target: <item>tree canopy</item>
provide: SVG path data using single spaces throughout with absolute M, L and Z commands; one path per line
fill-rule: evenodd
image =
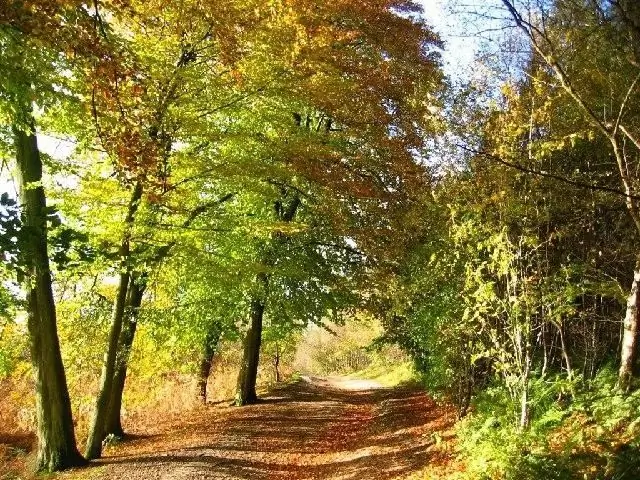
M 256 402 L 266 367 L 280 383 L 314 329 L 334 330 L 375 319 L 383 326 L 369 350 L 352 354 L 353 366 L 391 343 L 411 359 L 420 382 L 434 395 L 456 405 L 463 431 L 476 433 L 459 447 L 470 473 L 498 478 L 534 478 L 554 463 L 589 478 L 615 478 L 619 449 L 635 448 L 640 434 L 637 425 L 640 192 L 638 169 L 640 154 L 640 11 L 632 0 L 495 1 L 481 22 L 497 22 L 497 51 L 488 46 L 476 57 L 474 75 L 463 81 L 445 76 L 440 54 L 447 49 L 417 2 L 408 0 L 270 1 L 8 0 L 0 8 L 0 177 L 16 187 L 0 196 L 0 380 L 35 378 L 36 470 L 57 471 L 100 457 L 106 440 L 126 434 L 122 421 L 138 379 L 195 378 L 198 399 L 207 402 L 210 373 L 235 350 L 233 380 L 236 406 Z M 612 444 L 613 451 L 595 452 L 587 440 L 559 457 L 539 436 L 571 432 L 580 418 L 588 418 L 598 442 Z M 605 390 L 622 405 L 606 413 L 618 421 L 607 425 L 600 395 Z M 479 12 L 450 1 L 465 22 Z M 65 144 L 64 152 L 48 152 L 57 141 Z M 492 452 L 519 457 L 510 464 Z M 78 453 L 76 429 L 87 447 Z

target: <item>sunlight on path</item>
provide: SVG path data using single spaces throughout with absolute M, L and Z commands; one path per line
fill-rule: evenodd
M 302 376 L 302 381 L 323 387 L 328 387 L 343 390 L 355 390 L 353 391 L 374 390 L 384 388 L 382 384 L 374 380 L 360 379 L 355 379 L 347 377 L 326 377 L 328 378 Z
M 455 416 L 449 409 L 439 406 L 423 392 L 410 388 L 384 388 L 378 382 L 344 377 L 304 377 L 299 381 L 276 389 L 259 404 L 241 408 L 224 405 L 207 405 L 179 417 L 138 430 L 135 439 L 109 449 L 105 458 L 80 471 L 64 474 L 64 479 L 173 479 L 268 480 L 285 478 L 289 480 L 319 480 L 406 479 L 432 464 L 447 462 L 448 456 L 435 446 L 434 433 L 446 431 L 453 423 Z

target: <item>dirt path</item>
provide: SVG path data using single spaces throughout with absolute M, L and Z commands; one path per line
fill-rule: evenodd
M 446 461 L 446 453 L 435 446 L 438 434 L 450 426 L 453 419 L 451 412 L 439 407 L 423 393 L 410 388 L 383 389 L 374 383 L 342 378 L 305 378 L 299 382 L 274 391 L 260 404 L 242 408 L 210 405 L 177 420 L 161 423 L 133 440 L 107 450 L 107 456 L 90 467 L 64 476 L 79 479 L 288 479 L 377 479 L 405 478 L 422 470 L 430 463 Z

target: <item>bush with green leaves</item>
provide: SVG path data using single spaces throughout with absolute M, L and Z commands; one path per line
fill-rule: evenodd
M 640 418 L 637 413 L 640 408 L 640 392 L 625 396 L 615 389 L 615 370 L 605 368 L 593 381 L 569 384 L 565 379 L 554 376 L 536 380 L 531 386 L 531 403 L 535 412 L 530 427 L 524 431 L 517 424 L 518 405 L 513 402 L 506 388 L 498 384 L 486 389 L 474 401 L 472 413 L 458 426 L 459 454 L 467 466 L 466 479 L 541 480 L 630 480 L 640 478 Z

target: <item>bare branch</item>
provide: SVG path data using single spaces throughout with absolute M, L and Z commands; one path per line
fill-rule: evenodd
M 629 100 L 635 88 L 640 80 L 640 73 L 639 73 L 634 79 L 630 86 L 620 107 L 617 118 L 612 131 L 612 135 L 616 135 L 617 132 L 620 126 L 623 115 Z M 624 129 L 623 132 L 624 133 L 638 146 L 638 144 Z
M 631 194 L 611 187 L 583 182 L 544 171 L 533 169 L 514 162 L 508 161 L 492 153 L 480 150 L 476 150 L 460 144 L 455 145 L 467 152 L 484 157 L 511 168 L 527 173 L 542 177 L 551 179 L 578 187 L 588 189 L 594 191 L 600 191 L 609 193 L 626 198 L 631 198 L 635 200 L 640 200 L 640 196 Z

